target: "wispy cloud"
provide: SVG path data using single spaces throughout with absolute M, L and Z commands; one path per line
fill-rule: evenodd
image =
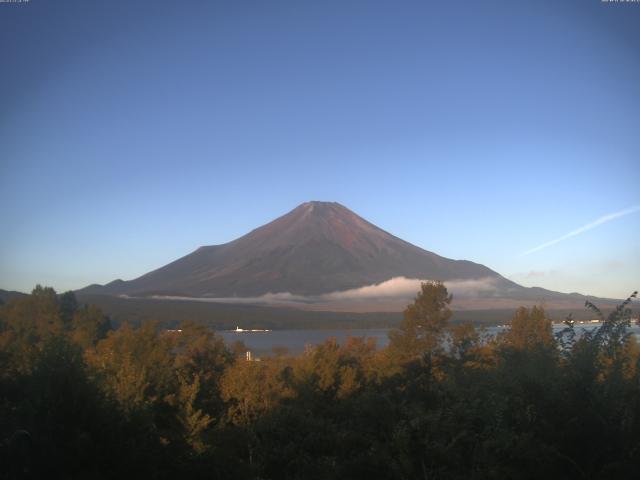
M 574 236 L 578 235 L 615 219 L 640 211 L 640 204 L 621 211 L 609 214 L 601 217 L 591 222 L 556 239 L 549 241 L 522 253 L 520 256 L 525 256 L 541 250 Z

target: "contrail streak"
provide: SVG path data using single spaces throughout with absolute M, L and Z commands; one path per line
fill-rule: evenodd
M 592 222 L 589 223 L 558 238 L 542 244 L 524 252 L 519 256 L 524 256 L 530 254 L 548 247 L 574 236 L 578 235 L 617 218 L 631 214 L 640 211 L 640 204 L 621 211 L 609 214 L 601 217 Z

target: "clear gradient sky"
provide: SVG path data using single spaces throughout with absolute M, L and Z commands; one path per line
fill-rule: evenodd
M 416 245 L 448 257 L 477 261 L 524 285 L 621 298 L 640 286 L 640 73 L 640 3 L 605 3 L 600 0 L 472 1 L 98 1 L 32 0 L 17 4 L 0 3 L 0 288 L 28 291 L 38 282 L 64 290 L 120 278 L 131 279 L 207 244 L 225 243 L 309 200 L 338 201 L 375 224 Z

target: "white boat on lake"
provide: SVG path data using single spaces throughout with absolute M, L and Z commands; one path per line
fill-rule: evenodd
M 271 330 L 267 329 L 245 329 L 241 328 L 237 325 L 235 330 L 231 330 L 231 332 L 242 333 L 252 333 L 267 332 L 271 332 Z

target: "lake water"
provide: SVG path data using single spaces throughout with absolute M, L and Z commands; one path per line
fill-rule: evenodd
M 291 354 L 297 354 L 303 352 L 306 344 L 320 344 L 333 336 L 341 345 L 349 337 L 363 337 L 376 339 L 377 348 L 385 347 L 388 343 L 388 333 L 390 329 L 358 329 L 348 330 L 330 329 L 328 330 L 276 330 L 268 332 L 245 332 L 221 331 L 215 332 L 222 336 L 228 345 L 239 340 L 244 342 L 248 349 L 258 355 L 272 352 L 273 347 L 286 347 Z
M 258 355 L 271 354 L 274 347 L 284 347 L 292 354 L 297 354 L 302 352 L 307 344 L 320 344 L 329 338 L 334 337 L 339 344 L 343 344 L 348 337 L 363 337 L 375 339 L 378 348 L 384 347 L 389 343 L 388 334 L 391 329 L 356 329 L 350 330 L 331 329 L 327 330 L 276 330 L 268 332 L 251 332 L 217 331 L 229 345 L 238 340 L 243 341 L 249 350 Z M 576 332 L 593 329 L 602 324 L 596 323 L 592 324 L 575 324 Z M 505 327 L 487 327 L 487 333 L 494 334 L 503 331 Z M 640 327 L 633 323 L 630 330 L 640 337 Z M 562 324 L 554 326 L 554 332 L 560 332 L 565 326 Z

